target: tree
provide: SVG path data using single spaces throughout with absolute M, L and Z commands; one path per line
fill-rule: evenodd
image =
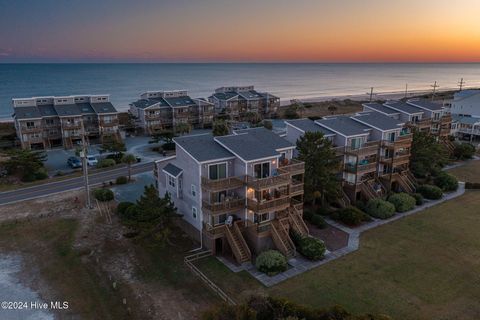
M 110 137 L 106 137 L 103 142 L 101 148 L 100 146 L 100 151 L 101 153 L 106 152 L 111 152 L 117 154 L 127 150 L 126 149 L 125 145 L 123 142 L 116 139 Z
M 299 152 L 299 160 L 305 161 L 305 195 L 307 199 L 311 199 L 314 205 L 317 198 L 321 198 L 321 205 L 325 205 L 327 199 L 332 201 L 338 198 L 340 194 L 341 186 L 337 177 L 339 171 L 340 163 L 332 146 L 332 142 L 324 137 L 323 133 L 319 132 L 306 132 L 297 142 L 297 148 Z
M 286 108 L 284 115 L 286 119 L 297 119 L 300 117 L 298 113 L 297 114 L 297 109 L 296 105 L 291 105 Z
M 191 131 L 191 126 L 187 123 L 180 123 L 175 126 L 175 133 L 179 134 L 183 134 L 188 133 Z
M 221 136 L 228 135 L 229 133 L 229 131 L 227 123 L 224 121 L 215 121 L 213 125 L 213 127 L 212 134 L 215 136 Z
M 41 175 L 43 179 L 45 175 L 44 170 L 44 162 L 46 161 L 47 157 L 46 153 L 41 151 L 35 151 L 19 149 L 13 149 L 7 153 L 9 159 L 4 162 L 5 169 L 7 170 L 8 174 L 20 174 L 23 181 L 31 181 L 39 179 Z
M 135 156 L 133 154 L 127 153 L 128 154 L 124 154 L 121 160 L 123 164 L 124 163 L 127 164 L 128 170 L 128 181 L 131 181 L 131 165 L 137 162 L 137 160 Z
M 465 160 L 470 159 L 474 156 L 476 151 L 475 146 L 469 143 L 456 143 L 455 146 L 453 153 L 455 159 L 460 160 Z
M 332 115 L 336 113 L 335 112 L 339 109 L 334 105 L 329 105 L 327 109 L 328 109 L 328 110 Z
M 160 143 L 158 142 L 163 141 L 166 143 L 173 143 L 173 139 L 176 136 L 174 132 L 170 130 L 164 130 L 153 134 L 149 143 Z
M 263 123 L 263 125 L 266 129 L 271 130 L 273 129 L 273 126 L 272 121 L 268 120 L 264 120 Z
M 151 237 L 160 242 L 160 244 L 165 244 L 168 240 L 171 230 L 173 224 L 172 219 L 179 216 L 169 195 L 167 194 L 162 199 L 158 194 L 158 190 L 152 185 L 144 186 L 144 193 L 136 203 L 136 205 L 129 208 L 128 219 L 123 222 L 136 230 L 140 239 Z
M 448 152 L 443 144 L 437 141 L 434 136 L 426 132 L 414 131 L 413 140 L 411 149 L 410 168 L 415 176 L 423 178 L 433 176 L 441 170 L 448 162 Z

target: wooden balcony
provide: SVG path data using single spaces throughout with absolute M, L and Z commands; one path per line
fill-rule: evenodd
M 221 202 L 215 203 L 211 203 L 204 201 L 202 203 L 202 209 L 207 212 L 211 214 L 220 214 L 241 209 L 245 207 L 245 198 L 240 198 L 236 199 L 227 199 Z
M 81 129 L 82 127 L 82 123 L 80 122 L 72 122 L 74 123 L 63 122 L 61 126 L 62 126 L 63 129 L 73 130 L 76 129 Z
M 159 120 L 163 117 L 162 116 L 161 114 L 145 114 L 144 118 L 145 118 L 146 121 L 153 120 Z
M 43 131 L 43 127 L 39 125 L 35 126 L 21 126 L 21 129 L 22 133 L 30 133 L 41 132 Z
M 281 161 L 279 164 L 279 170 L 283 172 L 290 173 L 288 174 L 293 175 L 304 174 L 305 170 L 305 163 L 301 161 L 294 159 L 290 159 L 292 160 L 285 159 L 286 161 L 282 163 Z
M 283 196 L 269 200 L 258 201 L 251 199 L 247 199 L 247 208 L 257 213 L 263 213 L 267 212 L 283 210 L 287 209 L 290 205 L 290 199 L 288 195 L 283 195 Z
M 342 147 L 334 147 L 333 149 L 335 152 L 337 156 L 343 156 L 345 153 L 345 147 L 341 146 Z
M 290 183 L 290 173 L 281 173 L 277 175 L 264 178 L 255 178 L 251 176 L 247 176 L 247 183 L 248 187 L 250 187 L 256 190 L 260 190 L 265 189 L 272 188 L 277 186 L 286 185 Z
M 414 122 L 410 122 L 406 125 L 413 127 L 415 127 L 421 129 L 430 127 L 432 124 L 432 119 L 430 118 L 425 118 L 418 120 Z
M 225 226 L 224 224 L 220 224 L 215 226 L 213 226 L 209 223 L 204 222 L 204 229 L 208 235 L 212 238 L 219 238 L 224 236 L 225 234 Z M 205 219 L 204 219 L 204 221 L 209 221 Z
M 291 196 L 301 195 L 304 194 L 304 183 L 298 181 L 294 181 L 290 186 L 290 190 L 289 191 Z
M 382 163 L 386 164 L 390 164 L 394 166 L 396 166 L 408 163 L 410 162 L 410 153 L 406 153 L 408 154 L 399 154 L 392 158 L 393 157 L 388 157 L 382 156 L 380 160 Z
M 302 212 L 303 212 L 303 203 L 304 202 L 293 199 L 291 199 L 292 205 L 293 206 L 295 210 Z
M 444 124 L 448 123 L 451 123 L 452 121 L 452 116 L 450 114 L 446 114 L 442 116 L 440 120 L 442 121 L 440 122 Z
M 206 177 L 202 177 L 202 187 L 206 190 L 214 192 L 216 191 L 220 191 L 238 188 L 241 187 L 245 184 L 245 178 L 242 176 L 236 176 L 232 177 L 228 177 L 223 179 L 211 180 Z
M 397 140 L 393 141 L 383 141 L 382 144 L 384 147 L 396 149 L 399 148 L 410 148 L 413 140 L 413 134 L 407 134 L 397 137 Z
M 119 120 L 117 119 L 113 119 L 109 121 L 101 120 L 99 121 L 99 125 L 102 127 L 109 127 L 118 126 L 119 122 Z
M 43 137 L 28 137 L 26 141 L 26 142 L 33 143 L 43 143 L 44 141 Z
M 348 164 L 350 163 L 345 164 L 345 171 L 356 174 L 362 173 L 375 172 L 376 172 L 377 168 L 377 164 L 378 163 L 375 162 L 371 163 L 359 164 L 355 166 L 355 164 Z
M 363 156 L 374 155 L 378 153 L 378 150 L 380 146 L 380 141 L 375 141 L 371 142 L 367 142 L 362 146 L 358 148 L 353 148 L 350 146 L 345 147 L 345 153 L 358 156 Z

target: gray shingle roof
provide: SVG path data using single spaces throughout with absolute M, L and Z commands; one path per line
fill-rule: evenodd
M 237 134 L 227 136 L 217 137 L 214 139 L 240 158 L 246 161 L 278 156 L 279 152 L 276 150 L 287 148 L 293 148 L 294 145 L 267 129 L 263 128 L 255 128 L 236 131 Z
M 117 113 L 117 111 L 115 107 L 113 106 L 111 102 L 102 102 L 100 103 L 92 103 L 91 105 L 95 113 L 99 114 L 110 113 Z
M 162 170 L 167 173 L 175 177 L 178 177 L 183 171 L 182 169 L 174 165 L 175 164 L 168 163 Z
M 386 115 L 376 112 L 371 112 L 369 113 L 364 113 L 360 115 L 353 117 L 353 119 L 361 122 L 365 124 L 379 129 L 385 131 L 399 129 L 403 128 L 404 122 L 392 118 Z
M 426 109 L 432 111 L 440 111 L 443 109 L 443 105 L 441 103 L 435 102 L 429 100 L 423 99 L 411 99 L 407 101 L 408 104 L 416 106 L 420 108 Z
M 39 105 L 37 107 L 41 115 L 46 117 L 51 116 L 58 116 L 58 115 L 53 105 Z
M 90 114 L 95 113 L 95 111 L 92 107 L 90 103 L 77 103 L 77 106 L 82 114 Z
M 454 96 L 454 100 L 460 100 L 478 94 L 480 94 L 480 90 L 476 89 L 470 89 L 466 90 L 463 90 L 455 93 Z
M 56 105 L 54 106 L 55 110 L 60 117 L 65 116 L 80 116 L 81 114 L 80 108 L 75 104 L 68 104 L 64 105 Z
M 336 117 L 331 117 L 323 119 L 317 120 L 315 122 L 329 129 L 334 132 L 336 132 L 344 136 L 352 136 L 366 134 L 371 130 L 371 128 L 354 120 L 347 116 L 338 116 Z
M 399 111 L 403 113 L 411 115 L 414 114 L 422 113 L 425 111 L 424 110 L 401 101 L 387 101 L 384 105 L 389 108 Z
M 364 103 L 363 106 L 368 108 L 372 110 L 379 111 L 377 112 L 383 113 L 389 115 L 394 115 L 399 113 L 399 111 L 394 110 L 383 105 L 379 103 L 375 103 Z
M 473 125 L 480 122 L 480 118 L 472 117 L 461 116 L 453 114 L 452 115 L 452 121 L 454 122 L 458 122 L 464 124 Z
M 286 123 L 303 131 L 304 132 L 321 132 L 326 136 L 331 136 L 336 134 L 332 131 L 317 124 L 312 120 L 308 119 L 294 119 L 296 120 L 291 120 L 285 121 Z
M 236 97 L 239 95 L 235 92 L 227 92 L 225 93 L 215 93 L 211 96 L 221 100 L 228 100 L 232 98 Z
M 184 96 L 182 97 L 168 98 L 164 98 L 165 101 L 172 107 L 181 107 L 195 105 L 195 102 L 188 96 Z
M 195 135 L 178 137 L 174 138 L 175 143 L 184 149 L 195 159 L 200 162 L 210 161 L 213 160 L 227 158 L 234 156 L 224 148 L 214 141 L 214 137 L 210 134 L 203 134 L 201 135 Z
M 247 100 L 256 100 L 262 98 L 263 98 L 262 94 L 261 94 L 254 90 L 251 90 L 247 91 L 241 91 L 237 93 L 242 97 Z
M 41 115 L 37 107 L 33 106 L 23 106 L 21 107 L 16 107 L 14 108 L 15 114 L 16 119 L 26 119 L 37 118 L 41 118 Z

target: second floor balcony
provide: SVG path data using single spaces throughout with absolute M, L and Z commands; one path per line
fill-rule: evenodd
M 256 190 L 268 189 L 271 188 L 289 184 L 291 180 L 291 174 L 280 170 L 272 175 L 267 177 L 259 178 L 251 176 L 247 176 L 246 182 L 248 186 Z
M 350 154 L 358 156 L 362 155 L 366 156 L 370 155 L 374 155 L 378 153 L 378 150 L 380 146 L 380 141 L 371 141 L 363 144 L 357 147 L 358 146 L 346 146 L 345 148 L 345 152 L 346 154 Z
M 279 161 L 279 171 L 291 174 L 292 175 L 303 174 L 305 171 L 305 163 L 301 161 L 294 159 L 285 159 Z
M 356 174 L 362 173 L 376 172 L 377 170 L 377 163 L 375 162 L 363 161 L 359 161 L 359 163 L 358 164 L 352 163 L 346 163 L 345 166 L 345 171 Z
M 41 125 L 37 125 L 29 126 L 24 125 L 22 126 L 21 127 L 21 131 L 24 133 L 36 132 L 40 132 L 43 131 L 43 127 Z
M 247 199 L 247 205 L 248 209 L 253 211 L 256 213 L 264 213 L 274 211 L 278 211 L 287 209 L 290 205 L 290 198 L 287 193 L 283 195 L 269 199 L 255 200 L 257 199 Z
M 213 214 L 221 214 L 245 208 L 246 203 L 244 197 L 240 197 L 236 198 L 227 198 L 219 202 L 213 202 L 213 203 L 205 201 L 202 202 L 202 209 L 206 212 Z

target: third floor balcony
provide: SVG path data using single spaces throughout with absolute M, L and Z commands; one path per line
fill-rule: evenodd
M 225 190 L 234 189 L 244 186 L 245 182 L 244 176 L 234 176 L 230 177 L 222 178 L 213 180 L 206 177 L 202 177 L 201 182 L 202 180 L 202 186 L 205 190 L 212 191 L 212 192 Z

